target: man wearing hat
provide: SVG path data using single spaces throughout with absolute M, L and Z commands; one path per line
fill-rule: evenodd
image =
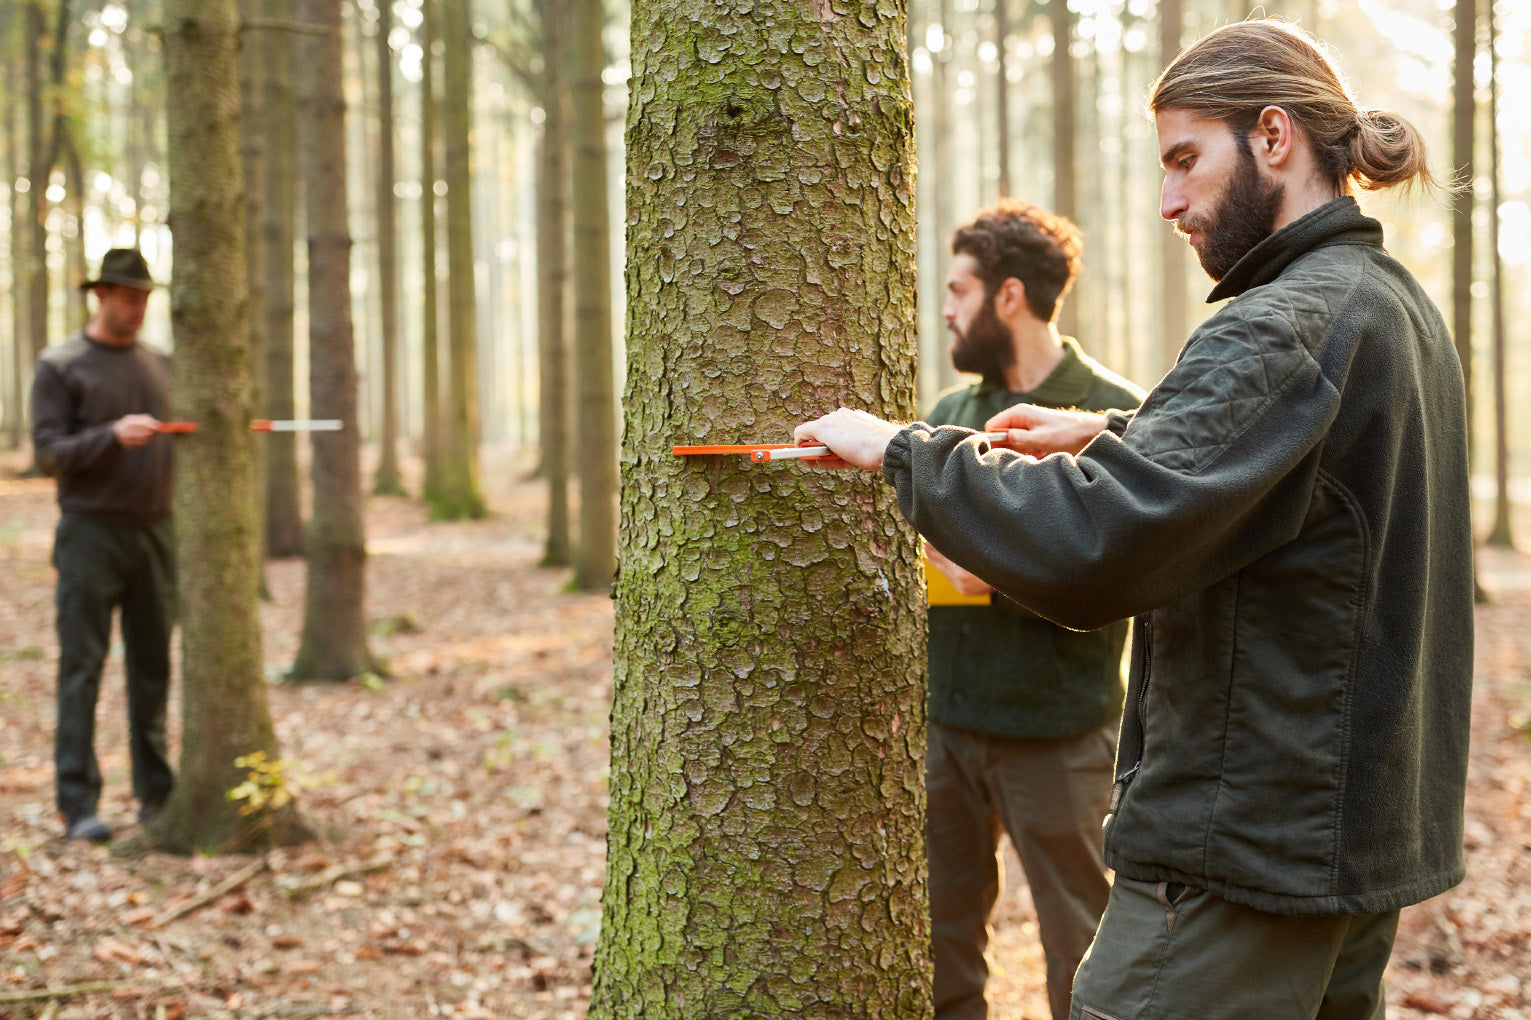
M 96 706 L 103 664 L 110 645 L 112 610 L 119 607 L 125 666 L 133 785 L 142 821 L 159 811 L 174 784 L 164 741 L 170 671 L 170 640 L 175 598 L 174 544 L 172 530 L 172 450 L 158 426 L 170 413 L 170 358 L 137 340 L 154 282 L 145 259 L 137 249 L 113 248 L 104 255 L 97 277 L 80 285 L 96 296 L 96 312 L 82 331 L 43 352 L 36 367 L 31 396 L 33 440 L 38 467 L 56 477 L 60 510 L 53 559 L 57 572 L 57 629 L 60 648 L 55 749 L 56 799 L 68 838 L 104 842 L 112 832 L 97 814 L 102 780 L 93 745 Z

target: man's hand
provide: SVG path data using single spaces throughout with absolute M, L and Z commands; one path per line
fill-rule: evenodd
M 985 423 L 985 431 L 1006 431 L 1010 435 L 1005 442 L 994 444 L 1024 454 L 1039 457 L 1058 452 L 1077 454 L 1106 427 L 1106 416 L 1099 414 L 1040 407 L 1021 403 L 999 413 Z
M 160 422 L 151 415 L 141 414 L 127 414 L 113 423 L 112 430 L 117 442 L 125 448 L 137 448 L 145 445 L 157 435 Z
M 857 467 L 869 470 L 881 469 L 885 449 L 902 427 L 882 420 L 866 412 L 843 407 L 827 415 L 799 426 L 794 431 L 794 439 L 800 445 L 827 445 L 834 456 L 812 462 L 818 466 L 833 468 Z
M 953 585 L 960 594 L 969 596 L 989 594 L 995 589 L 981 578 L 955 563 L 926 541 L 923 546 L 926 557 Z

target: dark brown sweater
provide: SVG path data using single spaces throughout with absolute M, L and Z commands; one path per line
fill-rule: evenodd
M 80 333 L 44 351 L 37 364 L 32 387 L 32 436 L 39 468 L 58 479 L 58 502 L 63 512 L 118 526 L 146 526 L 170 518 L 172 507 L 172 450 L 169 436 L 158 436 L 143 447 L 127 450 L 117 442 L 111 426 L 125 414 L 142 413 L 164 420 L 170 416 L 170 358 L 162 352 L 139 343 L 121 347 L 95 341 Z

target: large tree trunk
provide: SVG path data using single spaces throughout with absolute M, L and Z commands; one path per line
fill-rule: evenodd
M 296 103 L 293 88 L 295 34 L 272 31 L 263 46 L 267 160 L 264 218 L 266 271 L 265 280 L 264 364 L 257 363 L 257 370 L 264 371 L 263 404 L 257 406 L 263 417 L 282 419 L 295 417 L 295 272 L 294 245 L 300 183 L 297 172 Z M 265 552 L 271 556 L 295 556 L 303 552 L 303 530 L 296 434 L 272 432 L 265 438 Z M 288 24 L 294 17 L 292 0 L 264 0 L 267 20 L 274 25 Z
M 547 532 L 543 561 L 547 566 L 566 566 L 571 560 L 569 499 L 571 422 L 569 414 L 569 153 L 568 146 L 569 98 L 563 69 L 567 0 L 543 0 L 539 5 L 542 17 L 543 63 L 542 93 L 544 116 L 538 166 L 537 211 L 539 406 L 539 430 L 542 468 L 549 490 Z
M 302 0 L 303 19 L 318 31 L 307 46 L 309 89 L 307 106 L 298 122 L 307 183 L 309 364 L 311 407 L 315 416 L 342 420 L 342 431 L 313 434 L 313 511 L 306 543 L 308 562 L 305 616 L 300 647 L 290 674 L 294 680 L 342 680 L 381 669 L 368 650 L 365 622 L 365 545 L 357 415 L 357 382 L 349 280 L 351 240 L 348 229 L 340 0 Z
M 258 751 L 274 762 L 279 757 L 266 695 L 258 611 L 259 543 L 254 445 L 250 431 L 252 367 L 246 308 L 245 229 L 239 144 L 238 36 L 234 0 L 166 0 L 163 25 L 167 85 L 178 101 L 168 105 L 170 221 L 175 231 L 176 264 L 170 298 L 176 353 L 174 405 L 178 416 L 198 421 L 199 431 L 178 448 L 175 498 L 182 636 L 183 729 L 180 777 L 166 808 L 146 830 L 150 844 L 179 852 L 244 850 L 306 836 L 292 806 L 242 815 L 225 794 L 244 778 L 234 759 Z
M 605 67 L 602 0 L 571 0 L 569 50 L 575 163 L 572 189 L 574 254 L 573 278 L 580 283 L 575 293 L 574 348 L 577 377 L 578 478 L 580 483 L 579 540 L 575 560 L 575 582 L 581 589 L 604 589 L 611 583 L 616 564 L 617 434 L 612 334 L 610 226 L 603 74 Z
M 891 489 L 875 475 L 820 472 L 792 463 L 753 466 L 735 457 L 675 458 L 671 444 L 785 440 L 793 424 L 843 403 L 891 417 L 913 417 L 916 353 L 913 123 L 904 56 L 904 6 L 892 3 L 846 18 L 824 3 L 717 6 L 708 0 L 640 0 L 632 7 L 634 75 L 628 119 L 628 361 L 607 871 L 591 1018 L 929 1017 L 931 1005 L 923 834 L 924 616 L 917 539 L 899 515 Z
M 26 430 L 26 388 L 24 384 L 30 366 L 31 350 L 27 341 L 27 313 L 25 297 L 19 282 L 26 255 L 27 230 L 22 229 L 24 204 L 20 192 L 13 186 L 7 189 L 8 234 L 11 280 L 9 314 L 11 330 L 9 335 L 6 410 L 6 444 L 13 449 L 20 449 Z M 8 84 L 5 94 L 5 128 L 6 140 L 5 181 L 14 182 L 20 178 L 19 103 L 12 88 Z M 0 39 L 8 42 L 12 38 L 8 24 Z M 6 52 L 5 65 L 12 69 L 12 53 Z M 14 76 L 7 74 L 7 82 L 14 82 Z
M 481 518 L 488 512 L 479 490 L 477 459 L 479 429 L 476 313 L 477 307 L 474 267 L 472 185 L 470 140 L 472 103 L 471 26 L 467 0 L 442 0 L 440 7 L 443 38 L 444 106 L 443 124 L 447 219 L 449 362 L 441 436 L 440 488 L 431 498 L 433 516 L 439 519 Z
M 377 231 L 378 283 L 382 356 L 380 455 L 373 490 L 381 494 L 404 495 L 397 453 L 399 426 L 399 360 L 397 222 L 394 190 L 396 173 L 395 158 L 393 82 L 394 62 L 389 37 L 392 27 L 391 1 L 384 0 L 378 4 L 379 19 L 375 30 L 378 62 L 378 112 L 379 138 L 375 185 Z

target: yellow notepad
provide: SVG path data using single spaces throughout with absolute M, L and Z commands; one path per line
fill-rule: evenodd
M 978 595 L 966 595 L 960 592 L 945 575 L 926 558 L 922 556 L 927 582 L 928 604 L 933 606 L 976 605 L 991 605 L 991 592 Z

